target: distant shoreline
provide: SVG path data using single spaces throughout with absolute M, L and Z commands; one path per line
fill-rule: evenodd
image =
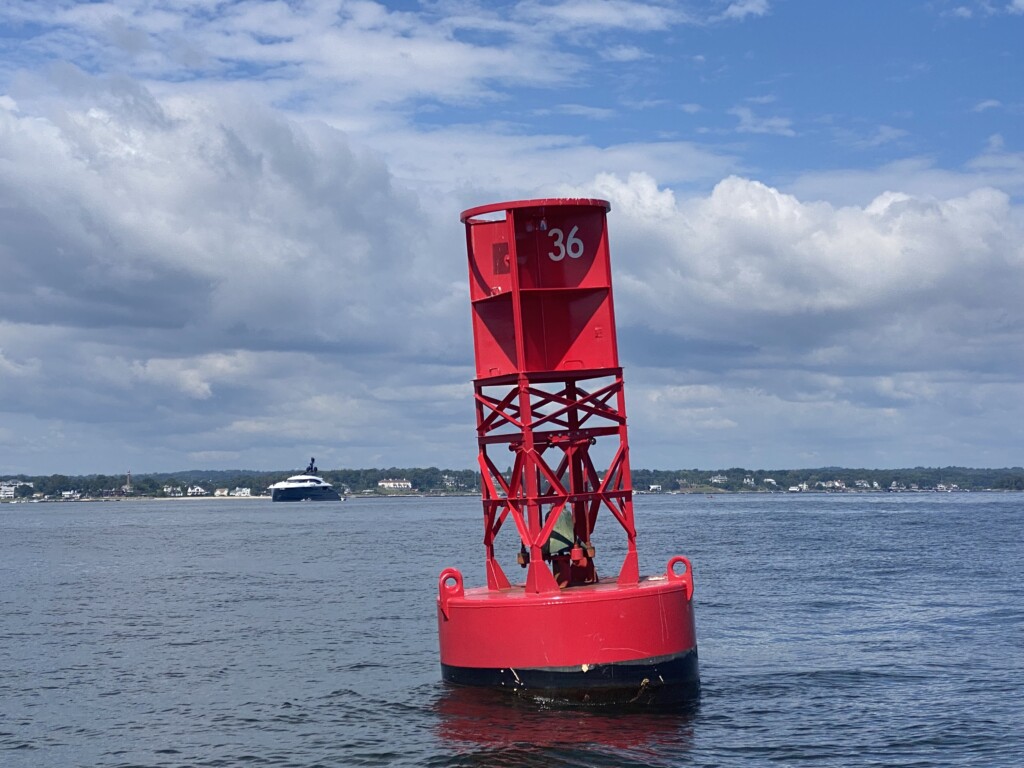
M 711 491 L 697 490 L 685 490 L 662 492 L 634 491 L 633 496 L 704 496 L 713 498 L 719 496 L 839 496 L 932 495 L 1008 494 L 1024 492 L 1016 489 L 991 489 L 940 491 L 934 489 L 904 490 L 859 490 L 833 491 L 829 490 L 785 491 L 735 491 L 716 489 Z M 21 499 L 0 501 L 1 505 L 99 503 L 104 502 L 127 503 L 218 501 L 238 501 L 249 500 L 272 501 L 271 495 L 229 496 L 207 496 L 139 496 L 89 497 L 73 499 Z M 479 498 L 479 494 L 463 493 L 409 493 L 405 494 L 353 494 L 342 498 L 339 503 L 359 499 L 370 500 L 444 498 Z
M 231 496 L 208 496 L 185 496 L 181 497 L 135 496 L 88 497 L 65 499 L 31 499 L 3 500 L 0 504 L 53 504 L 76 503 L 115 502 L 186 501 L 216 500 L 233 501 L 239 500 L 254 499 L 272 500 L 270 495 Z
M 985 469 L 958 467 L 918 467 L 898 470 L 854 469 L 835 467 L 786 470 L 753 470 L 737 467 L 712 471 L 693 469 L 651 470 L 634 468 L 630 471 L 633 490 L 636 495 L 651 493 L 704 494 L 735 493 L 818 493 L 967 492 L 1024 490 L 1024 467 Z M 234 498 L 240 492 L 269 494 L 269 486 L 281 480 L 285 473 L 242 470 L 197 470 L 179 473 L 69 476 L 0 475 L 0 500 L 48 500 L 148 498 L 193 498 L 188 492 L 207 494 L 197 498 Z M 479 495 L 482 479 L 478 471 L 429 468 L 391 468 L 322 470 L 321 477 L 348 498 L 393 498 L 402 496 Z M 215 491 L 231 496 L 213 496 Z
M 0 504 L 57 504 L 111 502 L 148 502 L 161 501 L 182 502 L 205 501 L 232 501 L 255 500 L 272 501 L 271 495 L 258 495 L 216 496 L 209 494 L 198 496 L 124 496 L 36 499 L 3 499 Z M 480 498 L 478 493 L 393 493 L 391 494 L 352 494 L 344 496 L 340 501 L 350 501 L 354 499 L 379 500 L 401 498 L 454 498 L 463 497 Z

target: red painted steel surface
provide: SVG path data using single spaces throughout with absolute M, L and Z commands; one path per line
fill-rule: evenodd
M 544 199 L 500 203 L 464 210 L 476 369 L 474 391 L 483 505 L 486 588 L 465 590 L 461 573 L 451 568 L 440 574 L 438 620 L 442 665 L 461 668 L 571 668 L 668 657 L 696 650 L 692 604 L 693 580 L 688 560 L 673 557 L 664 576 L 640 580 L 633 510 L 625 398 L 616 337 L 607 222 L 608 202 L 590 199 Z M 625 554 L 610 575 L 591 537 L 600 520 L 620 528 L 626 539 Z M 525 583 L 514 587 L 499 560 L 496 542 L 503 528 L 519 551 L 517 563 L 525 569 Z
M 638 578 L 622 373 L 618 365 L 606 216 L 610 206 L 606 201 L 586 199 L 553 200 L 547 199 L 486 205 L 464 212 L 477 373 L 474 383 L 480 468 L 482 472 L 487 584 L 492 589 L 505 589 L 511 584 L 494 554 L 494 541 L 505 522 L 512 521 L 522 544 L 528 592 L 553 592 L 564 586 L 593 583 L 598 579 L 590 537 L 602 509 L 611 514 L 627 535 L 627 553 L 617 572 L 619 584 L 635 584 Z M 552 556 L 544 549 L 564 510 L 571 514 L 573 533 L 569 554 Z M 599 441 L 613 444 L 608 466 L 595 465 L 590 448 Z M 507 478 L 499 468 L 507 462 L 508 450 L 514 454 L 513 470 Z
M 618 363 L 612 306 L 610 265 L 605 219 L 607 203 L 573 200 L 571 204 L 540 200 L 538 205 L 519 204 L 507 211 L 507 217 L 498 221 L 466 218 L 477 379 L 530 372 L 542 373 L 616 367 Z
M 550 595 L 537 595 L 518 589 L 497 592 L 483 588 L 465 591 L 458 571 L 446 571 L 441 575 L 438 621 L 442 664 L 461 667 L 484 668 L 516 667 L 521 668 L 579 667 L 668 656 L 681 653 L 697 646 L 691 598 L 693 590 L 692 574 L 688 566 L 684 575 L 668 575 L 641 580 L 636 586 L 620 587 L 613 582 L 569 589 Z

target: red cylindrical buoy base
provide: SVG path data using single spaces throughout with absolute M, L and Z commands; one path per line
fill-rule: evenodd
M 609 582 L 573 587 L 550 593 L 529 593 L 521 586 L 498 590 L 484 588 L 464 590 L 461 573 L 454 569 L 444 570 L 439 579 L 438 620 L 442 678 L 450 684 L 498 688 L 536 699 L 575 704 L 675 705 L 695 702 L 699 694 L 699 676 L 692 596 L 692 573 L 686 557 L 673 557 L 664 575 L 645 578 L 630 586 Z M 685 572 L 677 572 L 678 565 L 685 565 Z

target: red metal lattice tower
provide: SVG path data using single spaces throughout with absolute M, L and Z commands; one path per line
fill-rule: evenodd
M 624 388 L 616 339 L 606 218 L 608 202 L 589 199 L 546 199 L 502 203 L 467 210 L 461 215 L 466 231 L 476 368 L 474 389 L 484 525 L 487 588 L 465 589 L 461 572 L 449 567 L 440 573 L 437 606 L 442 677 L 451 684 L 505 689 L 550 700 L 655 704 L 692 700 L 700 689 L 692 602 L 693 579 L 689 561 L 679 554 L 668 561 L 664 574 L 640 578 L 631 487 Z M 626 534 L 626 552 L 616 576 L 598 578 L 592 537 L 602 509 L 609 512 Z M 518 536 L 520 564 L 527 568 L 525 584 L 512 585 L 496 556 L 495 538 L 510 520 Z M 498 450 L 514 455 L 507 477 L 499 468 Z
M 492 590 L 511 586 L 496 557 L 493 541 L 510 516 L 522 542 L 521 561 L 527 562 L 527 591 L 542 592 L 597 581 L 591 536 L 601 508 L 609 510 L 625 531 L 628 551 L 618 573 L 619 584 L 637 583 L 638 576 L 624 391 L 616 339 L 606 218 L 609 204 L 597 199 L 527 201 L 480 207 L 465 212 L 476 359 L 475 400 L 484 514 L 487 582 Z M 595 466 L 591 449 L 598 441 L 615 443 L 609 467 Z M 561 550 L 548 543 L 557 526 L 566 527 L 566 511 L 571 515 L 572 537 Z M 495 463 L 493 452 L 504 447 L 515 453 L 510 477 L 506 478 Z

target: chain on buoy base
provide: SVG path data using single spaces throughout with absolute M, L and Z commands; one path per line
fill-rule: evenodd
M 455 569 L 444 570 L 439 579 L 438 621 L 443 681 L 451 684 L 497 689 L 538 700 L 564 704 L 666 706 L 694 703 L 699 696 L 699 673 L 692 601 L 693 583 L 689 562 L 683 557 L 672 558 L 664 575 L 645 578 L 630 586 L 607 582 L 565 589 L 551 593 L 529 593 L 521 586 L 500 590 L 463 588 L 462 575 Z M 685 572 L 677 573 L 674 566 L 685 562 Z

